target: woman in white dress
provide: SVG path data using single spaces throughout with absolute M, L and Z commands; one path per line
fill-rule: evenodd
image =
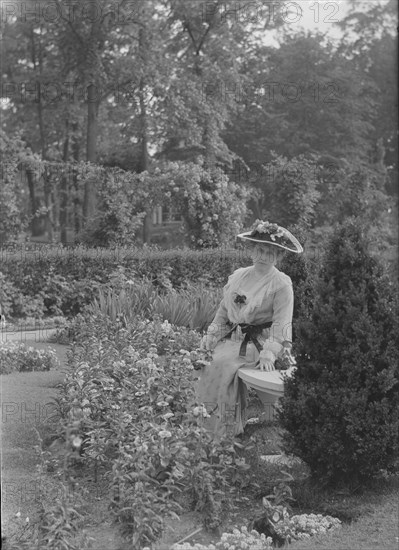
M 293 294 L 291 278 L 277 269 L 275 265 L 286 251 L 301 253 L 304 249 L 291 233 L 276 224 L 257 220 L 250 231 L 237 235 L 243 241 L 253 262 L 252 266 L 238 269 L 230 276 L 223 292 L 223 297 L 214 319 L 202 341 L 202 348 L 213 351 L 213 358 L 210 365 L 203 368 L 197 388 L 197 401 L 204 404 L 210 417 L 205 420 L 207 428 L 218 438 L 228 432 L 237 435 L 244 431 L 247 395 L 246 385 L 239 378 L 237 372 L 240 367 L 250 367 L 268 371 L 274 370 L 276 359 L 289 352 L 292 336 Z

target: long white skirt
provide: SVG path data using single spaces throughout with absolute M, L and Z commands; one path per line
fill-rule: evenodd
M 204 404 L 210 417 L 204 420 L 204 426 L 213 433 L 216 440 L 225 435 L 237 435 L 243 432 L 246 422 L 248 394 L 245 383 L 238 376 L 238 368 L 243 367 L 254 368 L 260 354 L 253 343 L 248 343 L 245 358 L 239 355 L 240 346 L 243 339 L 242 335 L 233 334 L 231 339 L 223 340 L 218 343 L 213 353 L 213 359 L 210 365 L 202 369 L 197 388 L 197 401 Z

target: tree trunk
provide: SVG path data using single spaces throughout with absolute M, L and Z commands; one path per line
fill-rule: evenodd
M 45 173 L 44 178 L 44 200 L 47 211 L 45 222 L 46 226 L 46 231 L 49 244 L 52 243 L 54 239 L 53 222 L 53 210 L 51 202 L 51 185 L 50 181 L 51 176 L 48 177 Z
M 98 101 L 96 95 L 96 87 L 93 83 L 88 86 L 88 112 L 87 135 L 87 153 L 86 158 L 88 162 L 96 163 L 96 147 L 98 128 Z M 96 201 L 95 188 L 92 181 L 89 177 L 85 183 L 83 214 L 86 223 L 95 213 Z
M 98 44 L 100 37 L 100 27 L 101 23 L 97 11 L 97 5 L 94 1 L 89 4 L 90 18 L 88 19 L 92 22 L 89 40 L 87 47 L 86 60 L 86 72 L 88 85 L 87 90 L 87 100 L 88 104 L 87 117 L 87 144 L 86 161 L 96 163 L 96 151 L 98 128 L 98 111 L 100 99 L 98 85 L 101 66 L 98 50 Z M 88 178 L 85 184 L 83 211 L 84 221 L 86 223 L 94 215 L 96 206 L 96 192 L 92 179 Z
M 148 142 L 148 119 L 145 95 L 145 78 L 142 74 L 139 85 L 140 124 L 140 141 L 141 147 L 138 171 L 141 172 L 148 170 L 149 165 Z M 142 69 L 142 73 L 145 71 L 147 49 L 145 28 L 141 27 L 139 31 L 139 55 Z M 143 222 L 143 232 L 142 234 L 144 243 L 151 243 L 152 212 L 147 212 Z
M 67 164 L 64 168 L 60 181 L 60 204 L 59 215 L 60 235 L 60 239 L 62 244 L 67 244 L 67 218 L 68 196 L 69 172 Z M 63 162 L 66 163 L 68 162 L 69 150 L 69 121 L 67 118 L 65 121 L 66 136 L 65 137 L 63 151 Z
M 40 219 L 35 215 L 38 209 L 38 205 L 35 190 L 35 185 L 34 172 L 28 166 L 26 169 L 26 174 L 29 193 L 31 210 L 30 208 L 32 217 L 31 226 L 32 236 L 36 237 L 42 234 L 42 230 L 41 226 L 42 226 Z
M 140 134 L 141 152 L 140 150 L 139 172 L 142 172 L 148 170 L 149 163 L 148 144 L 148 126 L 147 113 L 145 99 L 144 95 L 145 91 L 145 83 L 143 77 L 140 81 L 139 91 L 140 113 L 140 119 L 141 125 Z
M 38 123 L 39 129 L 41 156 L 44 161 L 47 155 L 46 139 L 45 134 L 41 89 L 41 78 L 43 69 L 42 64 L 42 53 L 41 49 L 40 36 L 39 37 L 39 49 L 38 60 L 37 57 L 35 36 L 32 26 L 30 35 L 31 43 L 31 59 L 36 75 L 39 73 L 35 80 L 39 82 L 39 88 L 38 92 L 39 96 L 36 104 L 37 108 Z M 28 168 L 26 172 L 30 198 L 32 215 L 35 216 L 38 206 L 35 190 L 35 186 L 36 180 L 33 172 Z M 31 224 L 32 236 L 40 236 L 43 232 L 43 228 L 42 219 L 33 216 Z
M 39 81 L 37 108 L 38 119 L 40 140 L 41 155 L 44 161 L 47 157 L 47 150 L 45 129 L 44 122 L 42 100 L 42 90 L 41 90 L 43 75 L 43 60 L 41 40 L 41 27 L 38 39 L 38 56 L 36 56 L 36 47 L 34 30 L 32 26 L 31 31 L 31 58 L 36 74 L 39 72 L 38 78 L 37 76 L 35 81 Z
M 74 170 L 73 175 L 73 185 L 75 193 L 73 203 L 73 209 L 74 231 L 76 236 L 80 232 L 81 228 L 81 222 L 82 214 L 81 201 L 79 195 L 79 184 L 76 170 Z M 78 129 L 78 125 L 75 121 L 72 126 L 73 135 L 72 144 L 71 146 L 73 159 L 77 164 L 79 162 L 80 152 L 80 147 L 79 140 L 76 134 Z

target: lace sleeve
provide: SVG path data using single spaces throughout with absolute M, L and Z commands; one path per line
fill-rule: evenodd
M 220 303 L 219 307 L 214 318 L 212 322 L 208 327 L 207 334 L 214 336 L 219 340 L 228 332 L 228 328 L 227 324 L 228 318 L 227 310 L 224 301 L 224 297 Z
M 262 352 L 262 356 L 267 357 L 274 361 L 282 349 L 283 348 L 282 343 L 286 341 L 292 342 L 292 320 L 294 299 L 292 286 L 291 284 L 284 286 L 276 292 L 273 302 L 273 313 L 272 324 L 269 335 L 264 344 Z

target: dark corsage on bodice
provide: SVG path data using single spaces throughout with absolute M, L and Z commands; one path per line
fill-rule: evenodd
M 234 303 L 238 305 L 244 305 L 248 302 L 246 302 L 247 298 L 246 296 L 242 294 L 243 295 L 237 294 L 239 293 L 234 293 Z

